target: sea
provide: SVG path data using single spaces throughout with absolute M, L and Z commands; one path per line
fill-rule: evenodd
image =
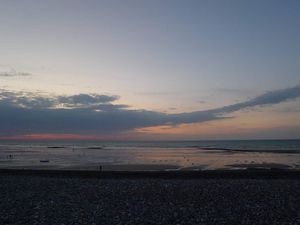
M 78 140 L 64 141 L 60 140 L 56 141 L 22 141 L 0 140 L 0 169 L 46 169 L 69 170 L 110 170 L 114 171 L 119 170 L 133 171 L 146 170 L 192 170 L 249 169 L 253 168 L 274 169 L 291 169 L 295 170 L 300 169 L 300 140 L 214 140 L 207 141 L 203 140 L 199 141 L 83 141 Z

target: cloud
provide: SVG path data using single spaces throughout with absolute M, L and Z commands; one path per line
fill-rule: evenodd
M 110 105 L 110 109 L 115 105 L 107 104 L 114 101 L 120 97 L 113 95 L 109 95 L 87 94 L 82 94 L 67 96 L 59 96 L 41 95 L 40 93 L 24 92 L 15 92 L 3 90 L 0 89 L 0 103 L 16 107 L 33 109 L 42 108 L 89 108 L 98 109 L 106 107 L 107 109 Z M 120 105 L 116 105 L 117 109 L 121 107 Z M 126 105 L 122 105 L 123 109 Z
M 112 102 L 119 98 L 113 95 L 82 94 L 69 96 L 42 96 L 36 93 L 16 92 L 11 92 L 0 89 L 0 133 L 4 135 L 36 133 L 74 133 L 105 134 L 107 133 L 116 134 L 120 132 L 133 130 L 138 128 L 169 125 L 176 125 L 186 123 L 197 123 L 228 118 L 228 114 L 237 111 L 247 108 L 275 104 L 286 101 L 295 99 L 300 96 L 300 86 L 269 92 L 252 99 L 243 102 L 209 110 L 172 114 L 163 113 L 147 110 L 137 110 L 129 109 L 127 105 L 113 104 Z
M 57 100 L 59 103 L 68 105 L 73 106 L 81 106 L 92 105 L 102 103 L 106 103 L 114 101 L 118 99 L 120 97 L 116 96 L 103 95 L 91 94 L 77 94 L 79 95 L 67 96 L 60 96 Z
M 32 75 L 32 74 L 25 72 L 16 71 L 15 69 L 11 68 L 10 69 L 6 69 L 2 71 L 0 71 L 0 77 L 27 77 Z
M 273 91 L 268 92 L 250 100 L 235 104 L 211 110 L 212 111 L 218 113 L 228 113 L 251 107 L 268 105 L 275 104 L 289 100 L 297 99 L 300 95 L 300 85 L 290 88 L 289 88 Z

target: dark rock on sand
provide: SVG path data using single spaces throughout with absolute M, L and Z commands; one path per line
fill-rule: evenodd
M 57 149 L 66 148 L 63 146 L 49 146 L 47 148 L 53 149 Z

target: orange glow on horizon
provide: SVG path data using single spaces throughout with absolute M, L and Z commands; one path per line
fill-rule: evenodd
M 71 134 L 25 134 L 23 135 L 1 136 L 0 135 L 0 140 L 120 140 L 118 139 L 123 140 L 129 139 L 132 137 L 129 135 L 124 135 L 126 134 L 120 135 L 91 135 Z
M 273 130 L 292 129 L 300 126 L 299 120 L 297 120 L 299 114 L 296 112 L 287 117 L 283 117 L 281 112 L 275 113 L 270 108 L 263 111 L 254 111 L 238 112 L 231 114 L 232 118 L 222 120 L 202 122 L 203 123 L 183 124 L 172 126 L 166 125 L 140 128 L 122 133 L 98 134 L 79 134 L 65 133 L 61 134 L 53 133 L 41 133 L 14 135 L 0 135 L 0 140 L 63 140 L 88 140 L 111 141 L 133 141 L 166 140 L 188 140 L 211 139 L 233 139 L 232 137 L 238 138 L 259 137 Z M 269 115 L 273 112 L 272 116 Z

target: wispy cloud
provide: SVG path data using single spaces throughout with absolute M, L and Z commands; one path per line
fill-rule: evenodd
M 282 90 L 271 91 L 244 102 L 239 103 L 211 110 L 217 113 L 228 113 L 240 110 L 245 108 L 249 108 L 251 107 L 268 105 L 275 104 L 286 101 L 295 99 L 299 97 L 300 95 L 300 85 L 291 88 L 281 89 Z
M 0 77 L 27 77 L 33 75 L 27 72 L 24 72 L 18 71 L 12 68 L 8 68 L 10 69 L 7 69 L 0 71 Z
M 268 92 L 246 101 L 230 105 L 209 110 L 172 114 L 162 113 L 154 111 L 144 110 L 135 110 L 129 109 L 127 105 L 112 104 L 119 96 L 109 95 L 83 94 L 68 96 L 41 96 L 35 93 L 11 92 L 0 89 L 0 132 L 4 135 L 10 134 L 43 133 L 79 133 L 102 134 L 109 133 L 116 134 L 123 131 L 129 131 L 139 128 L 169 125 L 176 125 L 186 123 L 197 123 L 228 118 L 228 114 L 247 108 L 276 104 L 300 97 L 300 86 Z

